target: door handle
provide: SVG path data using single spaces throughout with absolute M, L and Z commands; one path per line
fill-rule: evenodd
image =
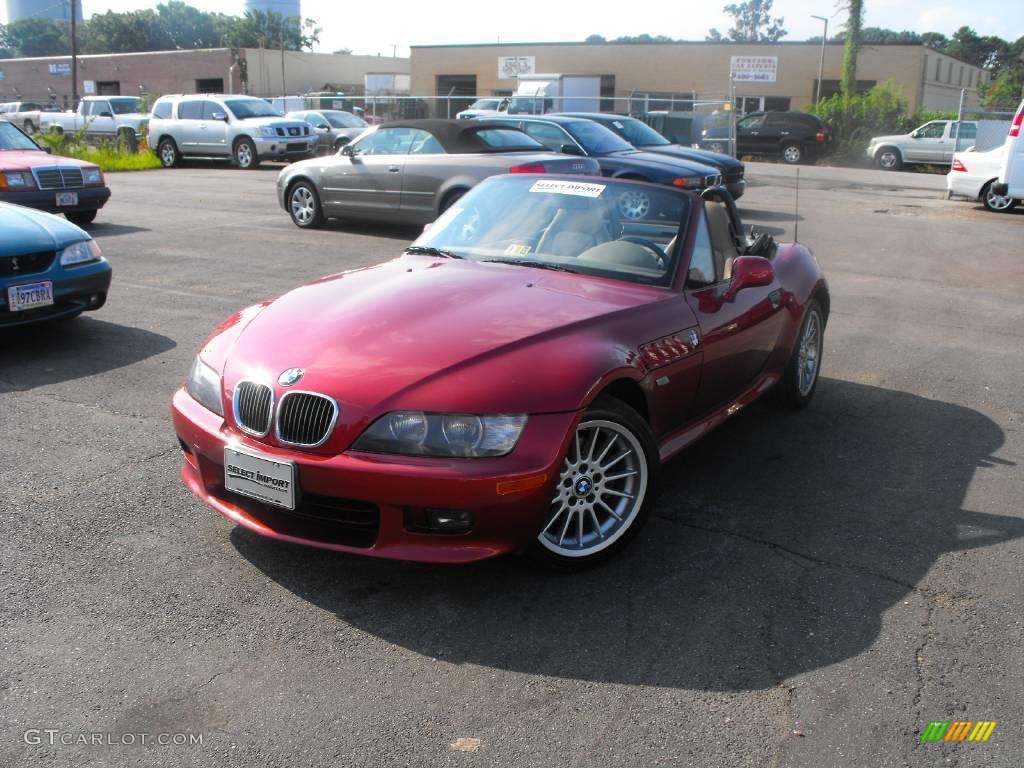
M 392 173 L 396 173 L 400 172 L 401 168 L 398 166 L 389 166 L 388 168 L 388 172 Z
M 756 136 L 760 134 L 759 133 L 758 131 L 750 131 L 750 135 Z
M 789 131 L 781 131 L 780 134 L 784 136 L 787 135 L 791 134 L 790 133 Z

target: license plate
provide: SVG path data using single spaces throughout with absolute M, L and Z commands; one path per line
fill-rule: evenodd
M 225 489 L 277 506 L 291 510 L 295 510 L 295 465 L 291 462 L 277 460 L 225 446 L 224 453 Z
M 78 205 L 78 192 L 58 192 L 56 195 L 56 204 L 58 207 Z
M 52 281 L 43 281 L 35 283 L 8 287 L 8 306 L 11 311 L 21 311 L 44 306 L 49 306 L 54 304 Z

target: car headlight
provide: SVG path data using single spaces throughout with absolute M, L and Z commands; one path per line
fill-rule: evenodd
M 527 422 L 527 415 L 487 415 L 426 413 L 417 411 L 397 411 L 386 414 L 375 421 L 359 438 L 353 446 L 354 450 L 376 453 L 392 453 L 413 455 L 475 457 L 492 457 L 505 455 L 513 450 Z
M 104 181 L 103 175 L 101 169 L 97 167 L 98 168 L 87 168 L 83 170 L 83 183 L 87 185 L 102 184 Z
M 207 365 L 197 355 L 192 366 L 186 386 L 186 391 L 198 402 L 209 410 L 222 417 L 224 416 L 221 395 L 221 382 L 220 377 L 214 369 Z
M 261 136 L 266 137 L 277 137 L 276 129 L 271 126 L 264 126 L 260 128 L 260 132 Z
M 19 172 L 10 172 L 0 173 L 0 189 L 26 189 L 35 187 L 34 180 L 30 173 L 17 171 Z
M 88 240 L 75 243 L 64 248 L 60 252 L 60 266 L 70 266 L 79 265 L 99 260 L 102 254 L 99 245 L 93 240 Z

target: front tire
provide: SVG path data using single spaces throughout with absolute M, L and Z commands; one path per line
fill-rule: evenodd
M 293 222 L 297 226 L 301 228 L 316 228 L 322 226 L 325 220 L 319 196 L 314 185 L 308 181 L 299 181 L 288 190 L 288 210 Z
M 64 214 L 67 220 L 78 226 L 84 226 L 92 223 L 96 218 L 98 213 L 97 209 L 83 211 L 65 212 Z
M 998 213 L 1003 213 L 1008 211 L 1017 206 L 1017 200 L 1009 195 L 996 195 L 992 189 L 995 180 L 987 183 L 982 190 L 980 197 L 984 206 L 988 211 Z
M 255 144 L 249 137 L 242 137 L 235 143 L 232 154 L 232 159 L 235 166 L 241 169 L 248 170 L 256 169 L 260 163 Z
M 818 382 L 823 354 L 823 341 L 825 326 L 825 315 L 818 301 L 813 299 L 808 303 L 797 339 L 780 381 L 776 386 L 775 393 L 779 402 L 784 406 L 795 409 L 801 409 L 807 406 L 813 397 Z
M 576 429 L 563 463 L 545 524 L 529 548 L 531 556 L 548 566 L 565 571 L 579 571 L 602 563 L 622 550 L 639 531 L 649 515 L 655 499 L 659 461 L 657 448 L 649 427 L 636 411 L 615 398 L 599 397 L 585 412 Z
M 159 141 L 157 153 L 163 167 L 168 168 L 176 167 L 180 162 L 180 154 L 175 142 L 169 138 L 164 138 Z

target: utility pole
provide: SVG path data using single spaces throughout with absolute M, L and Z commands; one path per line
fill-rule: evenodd
M 819 59 L 819 67 L 815 103 L 816 105 L 821 101 L 821 94 L 825 48 L 827 40 L 828 18 L 826 17 L 811 15 L 811 18 L 820 20 L 824 23 L 824 27 L 821 47 Z
M 70 0 L 71 22 L 71 45 L 72 107 L 77 108 L 78 97 L 77 78 L 77 26 L 76 13 L 79 0 Z

